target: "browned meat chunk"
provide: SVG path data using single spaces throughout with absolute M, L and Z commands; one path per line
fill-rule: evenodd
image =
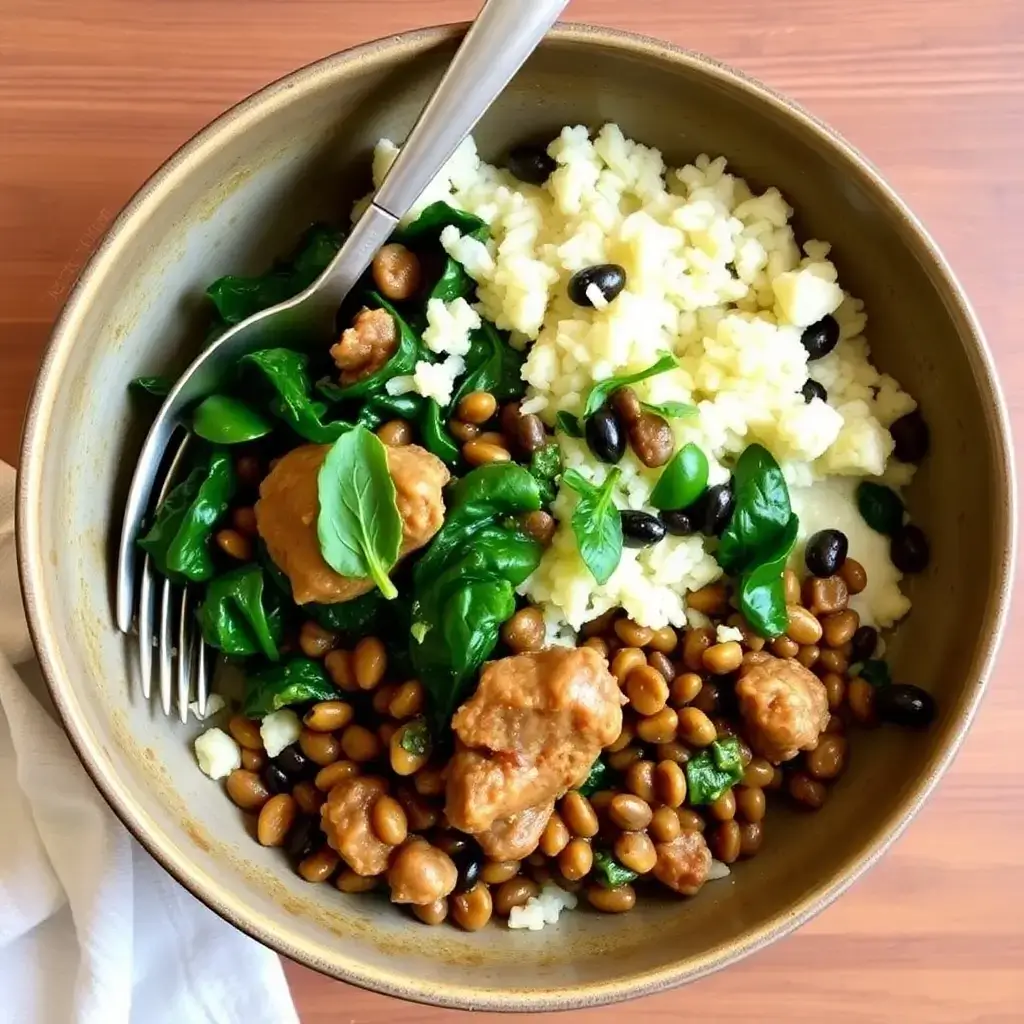
M 418 905 L 427 905 L 452 893 L 457 881 L 457 869 L 450 856 L 417 836 L 412 839 L 398 851 L 388 872 L 387 879 L 391 892 L 391 902 Z
M 775 763 L 792 759 L 799 751 L 813 749 L 830 718 L 826 689 L 816 676 L 796 660 L 773 658 L 756 665 L 740 677 L 736 685 L 736 692 L 751 747 L 762 756 Z
M 373 589 L 373 581 L 342 576 L 331 569 L 322 556 L 317 533 L 319 506 L 317 477 L 330 445 L 304 445 L 286 454 L 263 481 L 255 508 L 257 527 L 273 561 L 289 578 L 295 603 L 339 603 L 353 599 Z M 401 557 L 420 548 L 432 538 L 443 522 L 444 508 L 441 492 L 450 475 L 442 462 L 429 452 L 415 445 L 387 448 L 388 467 L 395 483 L 397 504 L 403 523 Z
M 541 806 L 528 808 L 508 818 L 497 820 L 486 830 L 475 835 L 478 844 L 488 858 L 495 861 L 518 860 L 524 859 L 536 850 L 541 836 L 553 812 L 554 804 L 553 800 Z
M 711 853 L 702 834 L 695 831 L 682 832 L 674 841 L 656 844 L 657 859 L 653 871 L 654 876 L 666 886 L 684 895 L 693 895 L 699 890 L 706 880 L 712 861 Z
M 398 332 L 394 321 L 389 313 L 381 309 L 363 309 L 356 316 L 351 327 L 343 332 L 340 339 L 329 351 L 340 372 L 340 384 L 345 385 L 352 384 L 378 371 L 395 353 L 399 345 Z
M 387 784 L 383 779 L 370 776 L 345 779 L 332 788 L 321 810 L 321 823 L 329 844 L 357 875 L 374 876 L 386 871 L 394 847 L 379 840 L 371 828 L 371 810 L 376 800 L 387 792 Z
M 451 723 L 459 742 L 449 765 L 445 811 L 452 826 L 471 833 L 485 832 L 497 821 L 510 818 L 527 809 L 545 805 L 582 781 L 601 749 L 619 736 L 622 723 L 621 705 L 625 700 L 603 657 L 593 649 L 561 647 L 504 658 L 484 665 L 475 695 L 458 709 Z

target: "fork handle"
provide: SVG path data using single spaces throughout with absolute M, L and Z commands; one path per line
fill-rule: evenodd
M 569 0 L 488 0 L 470 28 L 439 84 L 427 103 L 373 201 L 374 205 L 398 219 L 404 215 L 440 170 L 533 51 L 567 5 Z
M 487 0 L 420 115 L 383 182 L 321 280 L 310 289 L 320 306 L 333 313 L 357 282 L 394 229 L 543 38 L 570 0 Z

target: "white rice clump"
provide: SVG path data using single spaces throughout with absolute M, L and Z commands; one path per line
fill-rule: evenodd
M 777 458 L 790 483 L 802 533 L 792 563 L 799 566 L 807 533 L 828 526 L 848 532 L 851 556 L 866 565 L 869 587 L 852 602 L 864 622 L 888 627 L 910 610 L 883 540 L 862 523 L 851 496 L 857 479 L 878 476 L 894 487 L 908 483 L 914 468 L 891 460 L 890 423 L 917 407 L 914 399 L 870 363 L 863 303 L 842 290 L 827 242 L 810 240 L 800 249 L 790 223 L 793 211 L 775 187 L 756 195 L 744 180 L 728 172 L 725 159 L 699 155 L 692 164 L 669 170 L 659 151 L 629 140 L 611 123 L 592 137 L 584 126 L 566 127 L 547 150 L 558 166 L 542 187 L 531 186 L 480 160 L 473 139 L 467 139 L 404 219 L 408 222 L 438 199 L 482 218 L 491 230 L 486 243 L 445 228 L 440 242 L 478 284 L 477 314 L 511 333 L 513 344 L 529 348 L 522 375 L 529 386 L 523 406 L 553 427 L 557 411 L 579 414 L 594 382 L 647 367 L 668 349 L 678 358 L 679 368 L 636 385 L 641 401 L 692 403 L 696 416 L 671 420 L 677 443 L 696 442 L 710 458 L 712 484 L 725 480 L 737 456 L 751 443 L 761 443 Z M 627 549 L 607 584 L 598 587 L 581 560 L 569 522 L 577 495 L 563 487 L 554 504 L 559 529 L 537 570 L 520 590 L 544 611 L 552 642 L 568 642 L 583 623 L 619 605 L 643 626 L 682 625 L 703 618 L 687 612 L 685 594 L 720 577 L 711 542 L 702 537 L 668 537 L 654 549 Z M 405 380 L 409 388 L 443 400 L 463 336 L 448 322 L 469 323 L 464 313 L 447 309 L 430 314 L 431 349 L 448 354 L 440 367 Z M 580 308 L 567 297 L 567 281 L 579 268 L 610 261 L 626 268 L 627 286 L 613 301 Z M 829 394 L 806 404 L 800 392 L 809 374 L 802 329 L 831 313 L 840 324 L 840 344 L 809 368 Z M 646 507 L 659 471 L 647 469 L 628 451 L 613 500 L 621 509 Z M 581 442 L 559 434 L 565 462 L 596 483 L 609 472 Z M 398 149 L 384 139 L 374 151 L 374 180 L 379 186 Z
M 525 905 L 511 908 L 507 925 L 511 929 L 527 929 L 533 931 L 541 930 L 547 924 L 556 924 L 563 909 L 571 910 L 577 906 L 578 900 L 577 896 L 552 883 L 547 883 L 542 888 L 538 896 L 529 898 Z

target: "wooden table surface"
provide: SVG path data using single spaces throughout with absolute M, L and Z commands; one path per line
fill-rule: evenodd
M 0 457 L 15 462 L 23 407 L 52 322 L 81 264 L 113 216 L 140 183 L 177 147 L 222 110 L 265 83 L 328 52 L 399 30 L 471 17 L 472 0 L 0 0 Z M 934 233 L 973 298 L 994 350 L 1018 432 L 1024 416 L 1024 346 L 1018 309 L 1024 260 L 1024 16 L 1020 0 L 728 0 L 709 4 L 646 0 L 574 0 L 570 17 L 657 36 L 728 61 L 796 98 L 847 136 L 876 163 Z M 970 739 L 935 797 L 884 861 L 834 906 L 790 938 L 713 978 L 627 1007 L 632 1020 L 647 1022 L 686 1018 L 755 1021 L 1024 1021 L 1024 827 L 1020 753 L 1024 724 L 1024 693 L 1013 663 L 1024 651 L 1024 618 L 1018 601 L 996 677 Z M 403 1021 L 435 1024 L 458 1014 L 399 1003 L 287 966 L 303 1023 Z M 575 1019 L 611 1022 L 621 1010 L 581 1011 Z

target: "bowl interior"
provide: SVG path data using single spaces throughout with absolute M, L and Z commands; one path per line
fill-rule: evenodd
M 221 789 L 197 772 L 188 742 L 197 729 L 172 726 L 140 700 L 131 649 L 113 629 L 110 556 L 130 471 L 147 425 L 146 409 L 125 388 L 137 374 L 174 373 L 196 352 L 205 326 L 203 287 L 222 273 L 261 269 L 315 217 L 344 221 L 350 201 L 368 188 L 371 145 L 383 134 L 401 140 L 455 46 L 451 30 L 420 33 L 328 59 L 248 101 L 187 147 L 150 183 L 108 237 L 69 304 L 41 378 L 26 436 L 22 501 L 22 559 L 33 626 L 60 710 L 94 777 L 137 834 L 195 892 L 237 923 L 311 966 L 385 991 L 458 1005 L 534 1008 L 604 1001 L 703 973 L 787 929 L 853 877 L 905 818 L 951 753 L 977 698 L 998 625 L 1008 569 L 1009 491 L 997 396 L 967 313 L 919 234 L 872 173 L 810 121 L 714 65 L 651 43 L 578 28 L 562 28 L 546 41 L 475 133 L 485 157 L 499 160 L 515 142 L 549 139 L 563 124 L 618 122 L 629 136 L 661 148 L 670 166 L 720 152 L 756 186 L 777 185 L 797 210 L 799 236 L 830 240 L 844 286 L 866 300 L 874 359 L 918 398 L 933 430 L 933 451 L 910 490 L 910 507 L 933 541 L 933 564 L 909 586 L 915 609 L 889 647 L 897 676 L 933 690 L 942 712 L 926 735 L 881 730 L 856 736 L 850 769 L 822 811 L 811 817 L 773 808 L 762 853 L 690 901 L 646 903 L 622 918 L 575 912 L 544 933 L 427 929 L 378 900 L 310 886 L 291 873 L 279 853 L 258 847 Z

